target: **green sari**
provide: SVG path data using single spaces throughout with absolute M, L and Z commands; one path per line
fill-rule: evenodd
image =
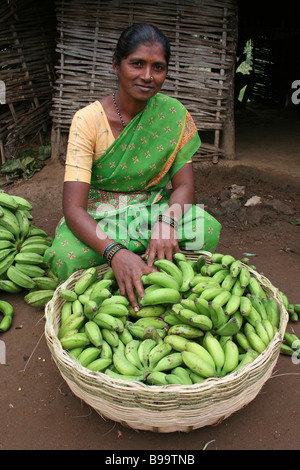
M 130 250 L 136 253 L 144 253 L 151 236 L 151 229 L 157 218 L 158 214 L 164 212 L 168 205 L 170 195 L 165 188 L 177 171 L 190 160 L 200 146 L 200 139 L 193 120 L 188 112 L 178 100 L 159 93 L 148 101 L 147 106 L 131 121 L 103 155 L 93 163 L 87 211 L 98 223 L 100 237 L 103 230 L 111 238 L 122 243 Z M 44 261 L 60 281 L 65 280 L 76 270 L 104 264 L 103 257 L 78 239 L 68 228 L 63 217 L 57 227 L 52 246 L 45 252 Z M 218 244 L 221 225 L 199 205 L 194 205 L 182 216 L 177 233 L 179 248 L 187 250 L 204 250 L 214 252 Z

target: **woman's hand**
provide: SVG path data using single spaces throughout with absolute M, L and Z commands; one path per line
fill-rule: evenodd
M 177 238 L 175 229 L 168 224 L 164 222 L 156 222 L 152 230 L 150 240 L 143 258 L 147 258 L 147 266 L 153 266 L 155 259 L 167 259 L 173 262 L 173 254 L 180 251 Z
M 128 250 L 122 249 L 117 252 L 113 257 L 111 262 L 111 266 L 113 270 L 120 289 L 120 294 L 127 297 L 133 308 L 137 311 L 139 308 L 137 297 L 140 299 L 145 295 L 143 284 L 141 280 L 142 275 L 155 271 L 155 269 L 145 263 L 140 256 Z

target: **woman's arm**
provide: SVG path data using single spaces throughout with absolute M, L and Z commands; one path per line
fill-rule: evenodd
M 170 216 L 178 222 L 186 211 L 190 209 L 191 205 L 195 203 L 194 181 L 192 163 L 187 163 L 177 172 L 172 179 L 172 184 L 173 190 L 169 200 L 168 208 L 164 211 L 164 215 Z M 144 256 L 147 257 L 147 264 L 152 267 L 155 258 L 161 259 L 165 258 L 171 261 L 173 260 L 172 255 L 179 251 L 178 241 L 176 235 L 176 230 L 169 225 L 163 222 L 156 222 L 152 230 L 151 238 Z

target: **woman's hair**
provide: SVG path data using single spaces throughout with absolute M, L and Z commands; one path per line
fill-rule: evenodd
M 146 23 L 138 23 L 130 26 L 123 31 L 119 38 L 113 57 L 115 61 L 116 65 L 120 65 L 121 61 L 135 50 L 139 46 L 142 44 L 157 42 L 161 44 L 163 48 L 166 61 L 168 66 L 170 57 L 170 44 L 168 38 L 156 27 L 150 24 Z

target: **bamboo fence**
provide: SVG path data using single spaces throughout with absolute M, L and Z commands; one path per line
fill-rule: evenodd
M 123 29 L 133 23 L 146 22 L 152 23 L 164 31 L 170 40 L 172 52 L 168 76 L 161 91 L 177 98 L 189 109 L 196 123 L 203 144 L 194 160 L 207 157 L 217 160 L 220 156 L 226 156 L 221 145 L 222 130 L 226 121 L 233 116 L 232 109 L 234 105 L 232 95 L 237 29 L 237 8 L 235 0 L 167 0 L 147 2 L 143 0 L 126 0 L 122 1 L 110 0 L 57 0 L 56 5 L 58 39 L 56 48 L 59 58 L 56 68 L 56 80 L 54 85 L 53 104 L 51 114 L 53 120 L 52 135 L 52 155 L 64 155 L 66 147 L 66 138 L 73 115 L 77 110 L 91 102 L 111 93 L 117 86 L 111 64 L 112 56 L 118 38 Z M 201 132 L 208 136 L 207 143 L 201 136 Z
M 51 1 L 43 2 L 38 2 L 30 0 L 1 0 L 0 7 L 0 79 L 5 91 L 3 100 L 0 109 L 0 141 L 1 163 L 4 164 L 6 160 L 19 157 L 22 148 L 32 139 L 38 138 L 41 145 L 45 145 L 45 139 L 49 138 L 51 132 L 52 120 L 50 114 L 55 76 L 54 64 L 57 59 L 57 55 L 55 51 L 56 21 L 54 5 Z

